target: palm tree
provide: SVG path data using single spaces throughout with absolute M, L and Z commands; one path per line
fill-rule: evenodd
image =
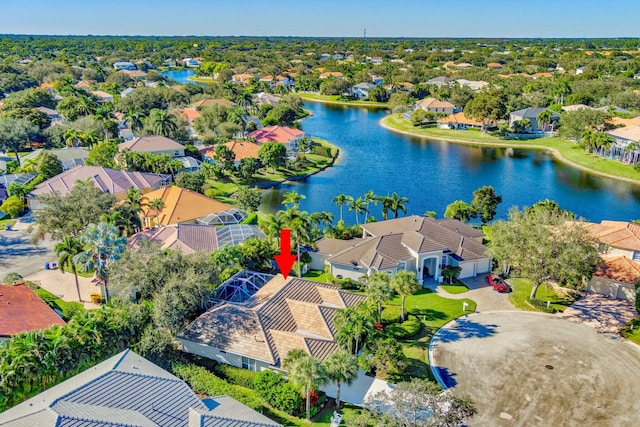
M 96 111 L 97 105 L 95 101 L 91 98 L 83 95 L 76 96 L 76 105 L 79 111 L 83 116 L 87 116 L 92 114 Z
M 388 202 L 388 209 L 394 213 L 394 218 L 398 218 L 398 212 L 401 211 L 406 214 L 407 210 L 405 205 L 409 202 L 407 197 L 399 197 L 397 193 L 393 192 L 391 196 L 387 198 Z
M 104 140 L 109 142 L 109 134 L 108 127 L 105 126 L 106 123 L 111 121 L 116 118 L 113 112 L 113 107 L 109 104 L 100 106 L 96 109 L 94 113 L 94 117 L 100 122 L 101 122 L 104 134 Z
M 160 198 L 156 198 L 156 199 L 151 200 L 148 204 L 149 209 L 155 211 L 156 213 L 156 225 L 159 224 L 159 217 L 160 213 L 165 206 L 164 200 Z
M 366 223 L 368 217 L 370 205 L 372 202 L 376 206 L 379 200 L 379 199 L 372 190 L 369 190 L 368 192 L 364 194 L 363 198 L 366 203 L 366 207 L 365 214 L 364 222 Z
M 349 351 L 355 350 L 354 354 L 357 355 L 360 349 L 360 343 L 362 339 L 370 334 L 373 330 L 373 319 L 366 313 L 356 307 L 345 307 L 347 308 L 337 310 L 334 319 L 335 325 L 337 329 L 336 340 L 342 345 L 346 344 Z M 355 349 L 353 345 L 355 342 Z
M 327 377 L 330 380 L 336 382 L 336 408 L 340 409 L 340 404 L 341 386 L 343 382 L 350 386 L 356 378 L 358 373 L 357 357 L 352 354 L 348 351 L 344 349 L 339 349 L 330 355 L 324 364 Z
M 100 137 L 98 133 L 94 130 L 90 130 L 88 131 L 80 134 L 80 140 L 83 146 L 89 148 L 90 150 L 94 146 L 100 142 Z
M 72 257 L 72 262 L 81 266 L 80 271 L 85 272 L 94 271 L 96 275 L 103 283 L 105 294 L 105 299 L 107 303 L 109 299 L 108 286 L 108 273 L 110 264 L 120 258 L 126 247 L 127 243 L 127 239 L 121 235 L 117 228 L 109 224 L 102 223 L 94 224 L 93 223 L 88 225 L 84 232 L 80 235 L 79 241 L 87 249 Z
M 297 273 L 298 277 L 301 277 L 301 253 L 300 248 L 302 244 L 309 244 L 313 243 L 310 231 L 311 226 L 308 213 L 305 211 L 300 211 L 295 207 L 286 210 L 277 212 L 276 216 L 281 223 L 283 228 L 291 230 L 291 236 L 297 248 Z
M 144 126 L 143 120 L 145 116 L 143 114 L 140 110 L 130 106 L 124 116 L 124 117 L 130 130 L 135 133 L 143 128 Z
M 279 235 L 281 229 L 285 228 L 281 216 L 277 216 L 272 214 L 269 214 L 264 217 L 264 220 L 260 220 L 259 225 L 260 229 L 266 234 L 269 241 L 273 243 Z
M 350 199 L 350 196 L 344 194 L 340 194 L 335 197 L 332 200 L 333 203 L 340 208 L 340 221 L 343 221 L 343 205 L 347 204 L 349 199 Z
M 65 268 L 70 267 L 74 275 L 78 297 L 78 301 L 82 302 L 82 298 L 81 296 L 78 277 L 76 267 L 73 261 L 73 257 L 74 257 L 83 251 L 83 245 L 77 240 L 69 236 L 64 236 L 62 242 L 57 243 L 53 249 L 58 257 L 58 264 L 61 272 L 65 274 Z
M 604 156 L 606 151 L 611 148 L 614 142 L 615 142 L 613 138 L 611 136 L 604 132 L 600 132 L 596 134 L 596 139 L 598 146 L 601 151 L 601 155 Z
M 537 119 L 538 124 L 543 126 L 542 127 L 543 131 L 546 131 L 547 125 L 551 124 L 553 119 L 553 115 L 551 111 L 546 109 L 539 113 L 536 119 Z
M 367 279 L 367 286 L 365 290 L 368 299 L 377 306 L 378 317 L 378 321 L 381 321 L 382 303 L 389 300 L 394 296 L 394 292 L 390 284 L 390 278 L 388 274 L 384 272 L 375 273 Z
M 327 226 L 331 227 L 332 223 L 333 223 L 334 217 L 333 213 L 327 211 L 324 211 L 320 212 L 320 219 L 323 225 L 323 234 L 325 233 L 326 229 Z
M 405 299 L 407 295 L 410 295 L 418 291 L 421 287 L 417 279 L 415 274 L 405 270 L 403 270 L 398 272 L 391 278 L 390 285 L 401 297 L 401 318 L 404 323 L 405 317 Z
M 80 144 L 82 134 L 83 133 L 78 130 L 73 128 L 66 130 L 64 134 L 65 143 L 68 147 L 72 147 L 77 146 Z
M 170 113 L 167 110 L 153 109 L 149 117 L 151 131 L 152 129 L 153 134 L 167 137 L 171 136 L 178 128 L 175 116 Z
M 326 378 L 322 365 L 319 359 L 305 353 L 302 356 L 297 354 L 292 358 L 287 357 L 283 362 L 283 366 L 287 371 L 289 380 L 295 385 L 299 387 L 304 391 L 306 398 L 306 408 L 307 420 L 310 420 L 310 401 L 311 391 L 321 384 L 325 382 Z
M 348 205 L 349 203 L 349 211 L 355 211 L 356 219 L 356 224 L 359 224 L 359 215 L 363 212 L 369 212 L 366 208 L 366 202 L 360 197 L 356 198 L 358 199 L 353 199 L 349 200 Z
M 305 195 L 298 194 L 295 190 L 290 192 L 285 192 L 283 195 L 283 199 L 282 204 L 287 205 L 292 205 L 292 207 L 299 208 L 300 201 L 306 199 Z

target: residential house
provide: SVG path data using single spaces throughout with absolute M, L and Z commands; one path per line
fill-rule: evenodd
M 201 116 L 201 115 L 200 111 L 196 108 L 185 108 L 181 110 L 180 110 L 178 114 L 180 116 L 187 120 L 189 126 L 193 126 L 193 124 L 195 120 L 196 119 Z
M 379 65 L 383 63 L 383 59 L 380 57 L 366 57 L 365 60 L 365 62 L 369 62 L 374 65 Z
M 63 117 L 55 110 L 45 107 L 37 107 L 36 109 L 42 112 L 48 116 L 51 120 L 52 123 L 60 122 L 63 121 Z
M 249 138 L 255 138 L 259 144 L 263 144 L 267 142 L 277 142 L 283 144 L 287 147 L 287 150 L 290 154 L 297 153 L 299 142 L 305 138 L 310 138 L 310 136 L 301 130 L 283 126 L 269 126 L 250 132 L 248 135 Z
M 437 127 L 444 129 L 464 130 L 471 128 L 483 129 L 489 126 L 494 126 L 497 124 L 494 122 L 490 122 L 480 121 L 467 116 L 463 112 L 459 112 L 437 119 Z
M 338 286 L 291 277 L 284 279 L 282 275 L 273 276 L 243 270 L 216 289 L 216 297 L 222 301 L 203 314 L 188 326 L 176 338 L 181 342 L 183 351 L 239 367 L 255 371 L 274 368 L 281 369 L 283 361 L 291 350 L 297 349 L 323 360 L 340 348 L 335 339 L 336 328 L 333 320 L 337 309 L 354 306 L 365 300 L 364 296 L 344 291 Z
M 146 79 L 148 73 L 144 71 L 140 70 L 121 70 L 118 72 L 120 72 L 127 75 L 133 79 L 139 81 Z
M 293 85 L 293 81 L 290 77 L 280 75 L 274 76 L 268 75 L 268 76 L 261 77 L 259 81 L 264 83 L 268 85 L 270 89 L 274 89 L 279 86 L 287 88 L 291 87 Z
M 234 102 L 223 98 L 207 98 L 200 100 L 193 103 L 191 105 L 192 108 L 201 109 L 212 105 L 217 104 L 233 108 L 237 106 Z
M 424 285 L 441 281 L 443 268 L 447 265 L 457 266 L 461 268 L 460 278 L 474 277 L 479 274 L 491 272 L 491 259 L 482 243 L 483 233 L 456 220 L 445 219 L 437 220 L 428 217 L 411 216 L 362 225 L 364 238 L 350 240 L 343 243 L 324 238 L 317 242 L 318 251 L 310 253 L 315 269 L 320 262 L 328 265 L 331 273 L 337 277 L 347 277 L 356 280 L 362 276 L 380 272 L 395 273 L 401 270 L 415 272 L 420 283 Z
M 495 69 L 497 70 L 502 69 L 503 65 L 499 63 L 493 62 L 487 64 L 487 67 L 491 69 Z
M 633 125 L 625 127 L 618 128 L 605 132 L 616 141 L 612 146 L 611 146 L 607 152 L 608 156 L 628 163 L 635 164 L 640 160 L 640 125 Z
M 117 70 L 117 71 L 124 70 L 136 71 L 137 69 L 136 65 L 130 62 L 126 61 L 118 61 L 113 63 L 113 68 Z
M 543 111 L 549 111 L 552 117 L 551 126 L 552 129 L 554 125 L 560 117 L 560 114 L 554 111 L 550 110 L 546 108 L 527 108 L 519 110 L 510 113 L 509 124 L 512 128 L 514 122 L 524 120 L 525 118 L 529 120 L 531 124 L 528 130 L 532 132 L 541 132 L 545 130 L 538 122 L 538 118 L 539 114 Z
M 575 74 L 578 75 L 582 74 L 586 71 L 586 67 L 579 67 L 577 68 L 576 69 Z
M 99 103 L 112 102 L 113 100 L 113 95 L 103 91 L 97 90 L 95 91 L 90 91 L 91 95 L 95 97 Z
M 127 88 L 120 92 L 120 96 L 123 98 L 124 98 L 131 94 L 135 89 L 130 87 Z
M 201 62 L 198 60 L 194 58 L 186 58 L 182 59 L 182 61 L 185 65 L 187 67 L 196 68 L 200 66 Z
M 351 95 L 358 99 L 369 98 L 369 92 L 377 87 L 375 84 L 363 82 L 364 83 L 359 83 L 353 86 L 350 91 Z
M 609 106 L 604 106 L 597 108 L 597 110 L 616 114 L 630 114 L 630 111 L 626 109 L 613 105 L 607 105 Z
M 593 109 L 592 107 L 582 104 L 573 104 L 575 105 L 571 105 L 563 106 L 561 107 L 563 111 L 568 112 L 572 112 L 581 110 L 586 109 Z
M 320 55 L 320 60 L 327 60 L 332 58 L 332 55 L 325 53 Z
M 270 105 L 274 107 L 279 106 L 280 102 L 280 97 L 264 92 L 260 92 L 255 95 L 255 100 L 254 104 L 258 107 L 265 105 Z
M 98 166 L 76 166 L 37 185 L 27 198 L 28 203 L 31 209 L 39 209 L 38 196 L 55 192 L 63 196 L 69 192 L 78 180 L 88 180 L 96 187 L 104 192 L 113 194 L 119 200 L 124 199 L 129 188 L 135 188 L 144 193 L 169 185 L 172 176 L 167 175 L 139 172 L 132 172 L 119 170 Z
M 52 309 L 32 290 L 24 283 L 10 285 L 4 285 L 0 284 L 0 305 L 2 308 L 0 311 L 0 343 L 9 339 L 13 336 L 23 332 L 46 329 L 53 325 L 65 325 L 65 323 L 56 312 Z
M 440 113 L 444 114 L 449 115 L 453 114 L 456 108 L 455 105 L 447 101 L 441 101 L 431 97 L 429 97 L 418 101 L 415 105 L 415 109 L 419 109 L 418 108 L 435 113 Z
M 384 78 L 383 78 L 380 76 L 373 74 L 370 75 L 372 83 L 377 86 L 384 84 Z
M 438 76 L 427 81 L 427 84 L 438 86 L 436 87 L 441 88 L 444 86 L 450 86 L 453 81 L 454 80 L 450 78 L 445 76 Z
M 150 201 L 156 199 L 161 199 L 164 203 L 164 207 L 158 212 L 154 210 L 147 205 L 142 208 L 141 213 L 144 219 L 145 226 L 152 227 L 159 225 L 165 226 L 185 222 L 193 222 L 197 219 L 212 213 L 222 212 L 232 208 L 231 206 L 208 197 L 204 195 L 191 190 L 175 186 L 168 186 L 145 194 L 145 198 Z
M 77 166 L 84 166 L 90 152 L 91 151 L 83 147 L 66 147 L 61 149 L 37 149 L 21 157 L 22 162 L 34 161 L 42 152 L 46 152 L 55 156 L 60 160 L 64 171 L 71 169 Z
M 133 235 L 129 240 L 129 245 L 135 248 L 139 246 L 142 240 L 148 239 L 149 241 L 158 243 L 162 250 L 168 249 L 177 250 L 186 255 L 198 252 L 211 252 L 226 246 L 234 246 L 242 243 L 250 238 L 264 238 L 265 236 L 256 225 L 238 224 L 219 226 L 212 225 L 179 223 L 169 226 L 150 229 Z
M 613 257 L 608 257 L 604 258 L 604 265 L 595 272 L 585 288 L 585 292 L 593 292 L 601 294 L 611 298 L 626 300 L 634 303 L 636 299 L 636 294 L 635 285 L 640 279 L 640 263 L 630 260 L 627 256 L 620 255 Z
M 322 72 L 319 76 L 320 79 L 334 78 L 343 79 L 344 77 L 343 73 L 339 72 Z
M 332 55 L 332 58 L 336 60 L 340 60 L 344 59 L 344 56 L 341 54 L 340 54 L 337 53 Z
M 276 427 L 280 425 L 228 396 L 211 397 L 201 400 L 185 382 L 130 350 L 126 350 L 11 408 L 0 415 L 0 426 L 10 427 L 27 426 L 49 427 L 58 426 L 79 426 L 88 427 L 111 426 L 214 427 Z
M 259 158 L 258 152 L 259 154 L 260 145 L 247 141 L 230 141 L 222 145 L 224 145 L 235 154 L 235 166 L 238 166 L 241 160 L 245 158 Z M 205 160 L 215 164 L 214 157 L 215 159 L 215 146 L 207 146 L 199 149 L 200 153 L 206 158 Z
M 611 117 L 611 118 L 607 120 L 607 123 L 617 127 L 628 127 L 636 125 L 640 125 L 640 117 L 631 118 Z
M 167 137 L 150 135 L 151 136 L 146 136 L 138 137 L 120 144 L 118 146 L 119 151 L 129 150 L 127 151 L 142 153 L 166 154 L 172 157 L 181 157 L 185 155 L 184 146 L 176 141 Z
M 413 89 L 415 85 L 409 82 L 398 82 L 400 83 L 390 84 L 386 85 L 385 87 L 388 91 L 393 92 L 402 91 L 410 93 Z
M 26 174 L 22 173 L 20 174 L 0 174 L 0 184 L 4 186 L 5 189 L 8 189 L 13 182 L 20 185 L 26 185 L 38 176 L 35 174 Z
M 586 223 L 584 224 L 589 234 L 610 247 L 607 256 L 611 257 L 620 256 L 624 256 L 636 262 L 640 262 L 640 225 L 631 222 L 603 220 L 599 223 Z
M 460 87 L 469 87 L 470 89 L 475 91 L 483 89 L 489 86 L 489 83 L 485 81 L 475 81 L 464 79 L 460 79 L 456 80 L 456 81 Z
M 241 73 L 239 74 L 234 74 L 232 77 L 232 81 L 233 83 L 242 84 L 247 84 L 253 79 L 255 79 L 255 75 L 248 73 Z

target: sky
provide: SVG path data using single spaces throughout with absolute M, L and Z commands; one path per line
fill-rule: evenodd
M 534 37 L 549 38 L 640 37 L 640 0 L 350 0 L 185 0 L 0 0 L 0 34 L 126 35 L 267 36 L 361 37 L 366 28 L 367 37 L 476 37 L 499 38 Z

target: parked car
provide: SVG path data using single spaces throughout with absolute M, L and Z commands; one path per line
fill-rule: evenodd
M 502 293 L 507 293 L 512 291 L 511 287 L 501 278 L 495 275 L 490 274 L 486 276 L 487 283 L 496 291 Z

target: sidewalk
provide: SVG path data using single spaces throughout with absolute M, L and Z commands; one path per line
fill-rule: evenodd
M 37 283 L 42 288 L 48 291 L 66 301 L 73 301 L 78 302 L 78 296 L 76 287 L 74 274 L 70 272 L 63 273 L 59 270 L 43 270 L 24 278 L 27 280 Z M 95 292 L 100 293 L 100 287 L 95 284 L 92 279 L 78 276 L 80 288 L 80 292 L 85 309 L 95 309 L 101 306 L 91 303 L 90 295 Z

